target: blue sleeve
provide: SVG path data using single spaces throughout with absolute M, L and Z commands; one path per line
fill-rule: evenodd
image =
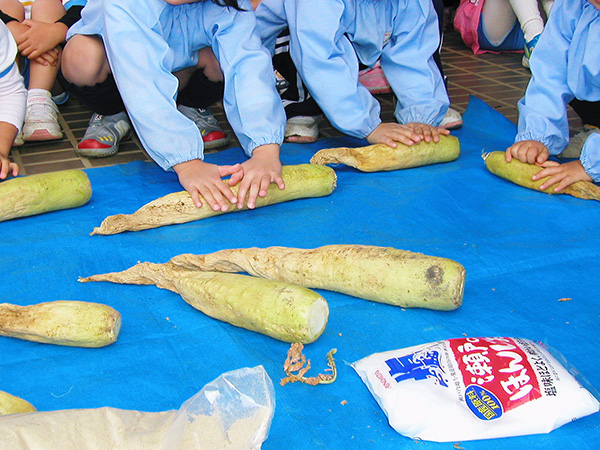
M 255 11 L 258 30 L 263 44 L 272 55 L 274 55 L 277 37 L 279 36 L 282 31 L 288 27 L 283 6 L 283 2 L 275 0 L 263 0 L 258 6 Z
M 569 129 L 567 113 L 567 104 L 575 97 L 567 84 L 568 65 L 568 52 L 577 18 L 581 15 L 581 1 L 557 0 L 554 5 L 548 21 L 530 61 L 532 75 L 524 97 L 518 103 L 519 112 L 518 131 L 515 142 L 526 140 L 534 140 L 543 143 L 552 155 L 556 155 L 563 151 L 569 141 Z
M 393 33 L 387 46 L 384 47 L 381 59 L 381 66 L 398 100 L 394 115 L 400 124 L 415 122 L 437 126 L 442 120 L 449 105 L 449 100 L 442 76 L 433 58 L 434 52 L 438 49 L 440 40 L 438 19 L 431 0 L 399 0 L 399 9 L 393 21 Z
M 274 71 L 270 54 L 262 44 L 256 25 L 256 18 L 249 1 L 243 1 L 239 3 L 246 11 L 237 11 L 210 3 L 206 3 L 207 16 L 203 19 L 207 22 L 207 33 L 212 32 L 212 48 L 221 66 L 225 78 L 224 107 L 227 118 L 247 155 L 251 156 L 256 147 L 267 144 L 282 144 L 284 137 L 286 118 L 280 97 L 277 91 Z
M 343 0 L 327 0 L 316 7 L 313 2 L 303 1 L 285 1 L 285 11 L 290 31 L 290 54 L 300 75 L 314 98 L 334 127 L 344 133 L 357 138 L 363 138 L 370 134 L 380 123 L 380 104 L 358 80 L 358 59 L 350 41 L 345 35 L 340 24 L 343 20 L 344 6 Z
M 600 183 L 600 133 L 592 133 L 586 140 L 581 155 L 580 160 L 587 173 L 596 183 Z
M 165 170 L 171 169 L 174 165 L 191 160 L 203 158 L 203 142 L 199 131 L 194 123 L 182 115 L 176 108 L 175 100 L 178 90 L 178 79 L 172 74 L 174 57 L 157 24 L 162 13 L 168 8 L 174 8 L 162 0 L 145 0 L 143 9 L 139 7 L 139 2 L 130 0 L 103 0 L 103 30 L 102 36 L 112 72 L 133 125 L 142 144 L 153 160 Z M 87 28 L 83 25 L 80 30 L 84 32 Z M 89 3 L 88 7 L 96 3 Z

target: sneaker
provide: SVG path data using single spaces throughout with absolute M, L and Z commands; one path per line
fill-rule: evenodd
M 208 108 L 196 108 L 179 105 L 178 110 L 186 117 L 194 122 L 200 131 L 204 144 L 204 148 L 207 150 L 213 149 L 225 146 L 230 142 L 230 138 L 222 129 L 219 125 L 216 119 Z
M 78 145 L 76 152 L 80 155 L 86 157 L 108 157 L 117 153 L 119 148 L 120 141 L 126 137 L 131 131 L 131 124 L 126 112 L 121 112 L 114 115 L 106 116 L 93 113 L 86 131 L 81 141 Z
M 449 107 L 443 119 L 439 125 L 441 127 L 451 130 L 459 128 L 463 125 L 463 120 L 460 113 L 452 108 Z
M 58 106 L 65 104 L 69 99 L 71 94 L 67 91 L 63 91 L 63 92 L 52 97 L 53 102 Z
M 285 141 L 293 143 L 312 143 L 318 140 L 319 133 L 319 124 L 323 118 L 322 114 L 317 116 L 296 116 L 287 120 L 285 132 Z
M 22 132 L 24 141 L 41 141 L 61 139 L 63 135 L 61 128 L 58 122 L 58 108 L 49 96 L 30 96 L 27 100 L 26 114 Z
M 571 138 L 570 137 L 569 143 L 565 149 L 558 155 L 561 158 L 579 158 L 581 154 L 584 144 L 588 137 L 594 133 L 600 133 L 600 129 L 593 127 L 585 127 L 584 129 L 575 135 Z
M 536 35 L 531 41 L 525 43 L 524 50 L 524 54 L 522 60 L 522 66 L 526 68 L 530 68 L 530 63 L 529 61 L 533 52 L 534 49 L 539 39 L 541 34 Z
M 376 65 L 371 68 L 368 68 L 359 72 L 359 79 L 360 83 L 364 85 L 372 94 L 378 94 L 391 93 L 392 91 L 389 83 L 384 74 L 383 70 L 378 62 Z

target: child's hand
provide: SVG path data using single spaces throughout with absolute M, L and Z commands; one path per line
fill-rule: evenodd
M 413 145 L 420 142 L 424 137 L 415 131 L 408 125 L 402 125 L 395 123 L 382 123 L 372 132 L 366 138 L 370 144 L 385 144 L 393 148 L 397 147 L 397 142 L 400 142 L 406 145 Z
M 423 123 L 409 123 L 405 125 L 410 128 L 422 137 L 425 142 L 439 142 L 439 135 L 449 135 L 450 131 L 442 127 L 436 127 Z
M 59 22 L 55 23 L 46 23 L 28 19 L 23 21 L 23 25 L 27 26 L 29 29 L 24 33 L 20 37 L 17 41 L 18 47 L 22 55 L 32 60 L 36 59 L 46 52 L 56 47 L 61 43 L 65 41 L 66 33 L 68 29 L 66 25 Z
M 51 65 L 55 66 L 59 64 L 60 51 L 58 47 L 50 50 L 44 53 L 34 60 L 39 64 L 46 66 Z
M 285 187 L 281 174 L 282 167 L 279 158 L 279 145 L 275 144 L 268 144 L 256 148 L 253 153 L 252 157 L 241 165 L 243 170 L 241 181 L 239 173 L 232 175 L 229 181 L 229 185 L 233 185 L 240 181 L 237 202 L 237 207 L 242 209 L 247 196 L 247 205 L 250 210 L 255 207 L 257 197 L 266 197 L 270 183 L 275 183 L 282 191 Z
M 0 179 L 5 180 L 10 173 L 14 178 L 18 175 L 20 170 L 18 165 L 10 161 L 7 157 L 0 153 Z
M 577 160 L 561 164 L 555 161 L 546 161 L 542 166 L 545 168 L 534 174 L 532 178 L 534 180 L 538 180 L 542 178 L 549 177 L 540 187 L 542 190 L 548 188 L 556 184 L 557 186 L 552 190 L 555 192 L 559 192 L 570 185 L 578 181 L 594 181 L 587 173 L 579 160 Z
M 178 164 L 173 167 L 178 176 L 181 185 L 191 196 L 194 203 L 198 208 L 202 207 L 201 194 L 209 205 L 214 211 L 221 211 L 226 212 L 229 208 L 228 199 L 230 203 L 235 204 L 237 200 L 227 183 L 223 182 L 222 177 L 235 172 L 232 168 L 236 166 L 218 166 L 213 164 L 209 164 L 197 159 Z
M 6 25 L 16 42 L 19 43 L 19 41 L 23 39 L 23 34 L 27 32 L 29 28 L 20 22 L 16 21 L 11 21 L 6 24 Z
M 545 145 L 538 141 L 530 140 L 524 140 L 526 141 L 521 141 L 514 144 L 506 150 L 506 161 L 510 162 L 514 157 L 524 163 L 541 165 L 546 162 L 549 156 L 549 152 Z

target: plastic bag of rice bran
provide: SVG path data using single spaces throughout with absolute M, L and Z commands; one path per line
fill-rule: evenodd
M 587 390 L 542 346 L 529 340 L 517 338 L 495 337 L 491 338 L 457 338 L 371 355 L 352 364 L 387 416 L 391 426 L 400 433 L 414 439 L 447 442 L 505 437 L 549 432 L 571 421 L 599 411 L 599 401 Z

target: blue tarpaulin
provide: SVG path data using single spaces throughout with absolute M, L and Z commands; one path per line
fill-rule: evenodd
M 517 132 L 513 123 L 475 97 L 464 116 L 465 126 L 453 133 L 461 140 L 461 156 L 454 162 L 404 170 L 366 174 L 345 166 L 335 166 L 339 185 L 329 197 L 304 199 L 157 229 L 106 236 L 88 235 L 108 215 L 132 212 L 152 200 L 181 188 L 174 173 L 166 173 L 154 164 L 141 162 L 87 170 L 94 191 L 91 201 L 83 207 L 0 223 L 0 270 L 3 302 L 25 305 L 62 299 L 91 301 L 111 305 L 123 315 L 123 326 L 117 343 L 100 349 L 62 347 L 0 337 L 0 389 L 26 399 L 43 411 L 107 406 L 142 411 L 177 410 L 183 402 L 220 374 L 243 367 L 263 365 L 275 384 L 276 410 L 264 450 L 365 449 L 453 449 L 457 444 L 414 441 L 395 432 L 368 390 L 349 364 L 370 354 L 455 337 L 499 336 L 520 337 L 543 342 L 559 351 L 593 389 L 600 386 L 599 340 L 600 322 L 600 203 L 562 195 L 548 195 L 514 185 L 487 172 L 481 152 L 506 149 Z M 314 387 L 299 383 L 279 385 L 289 344 L 212 319 L 189 306 L 176 294 L 156 287 L 77 282 L 80 276 L 124 270 L 140 261 L 164 262 L 181 253 L 204 254 L 227 248 L 280 246 L 310 248 L 331 244 L 358 244 L 388 246 L 457 260 L 466 267 L 467 278 L 463 306 L 452 312 L 400 308 L 319 290 L 330 306 L 330 319 L 322 337 L 304 349 L 313 366 L 308 375 L 325 372 L 327 351 L 337 347 L 338 380 L 333 384 Z M 464 449 L 600 449 L 600 414 L 594 414 L 563 426 L 548 434 L 460 443 Z M 306 163 L 320 148 L 363 145 L 367 142 L 349 138 L 332 138 L 309 145 L 284 144 L 281 157 L 283 164 Z M 205 156 L 208 163 L 229 164 L 245 159 L 239 147 Z

